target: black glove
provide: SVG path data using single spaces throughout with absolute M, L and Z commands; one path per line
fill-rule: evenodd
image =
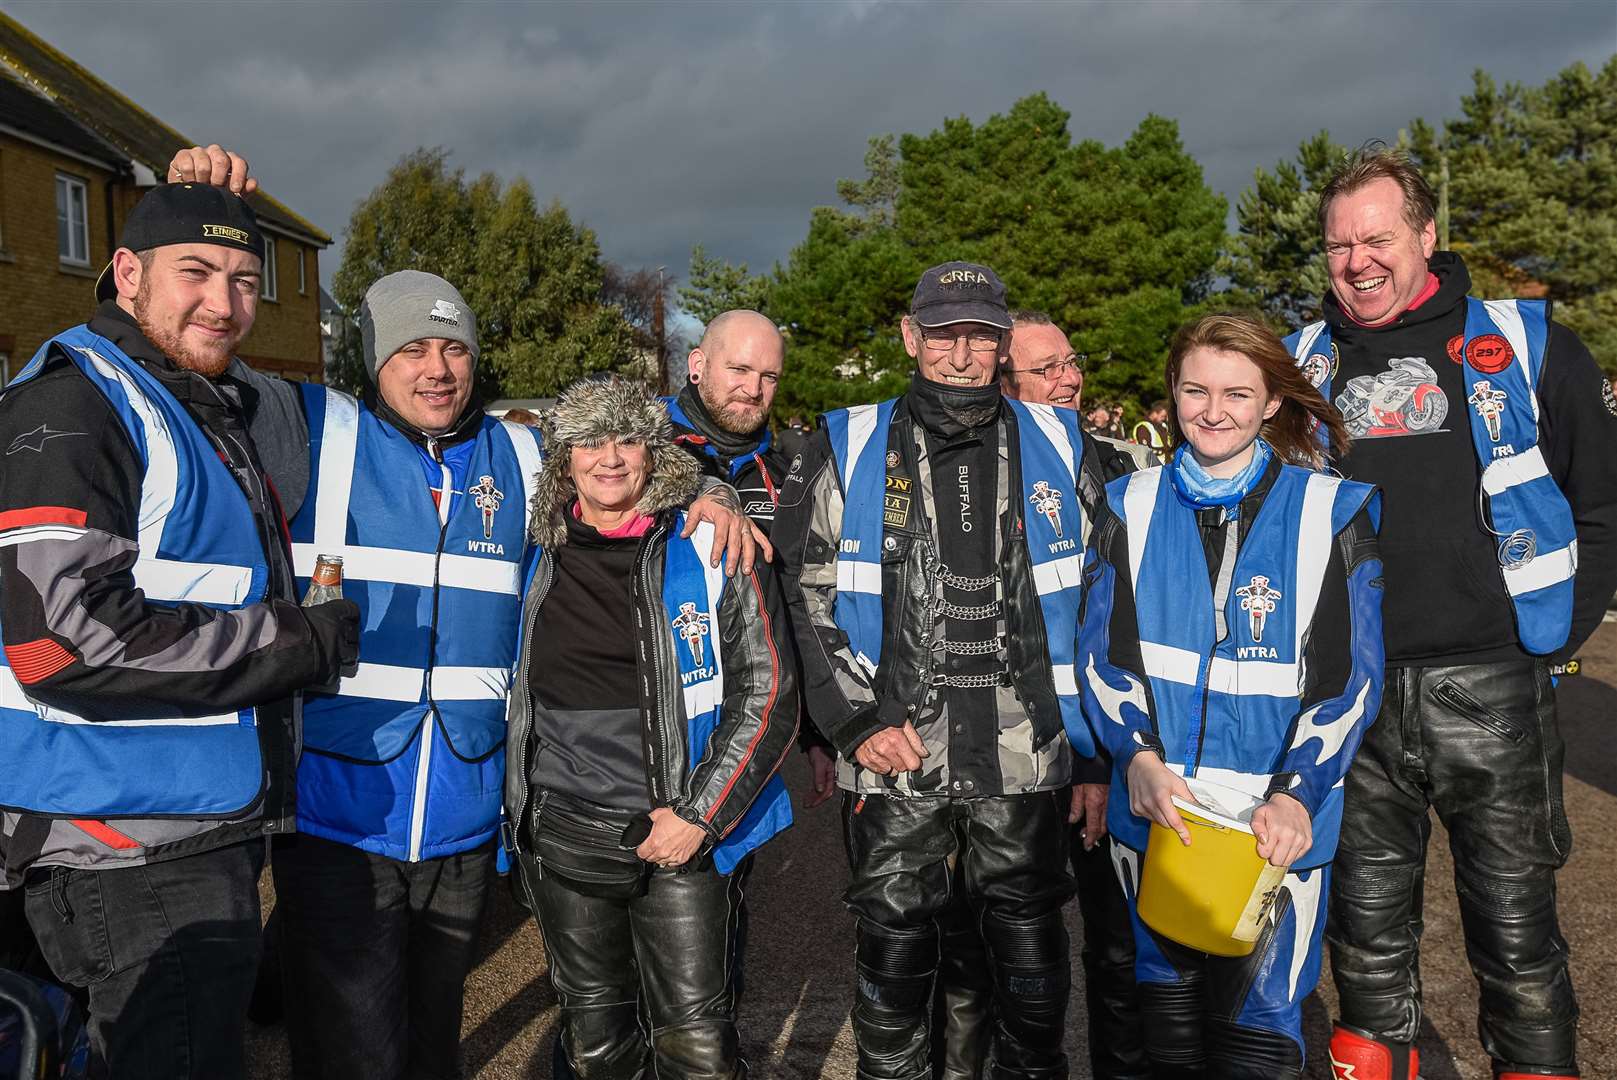
M 315 681 L 315 686 L 323 687 L 335 684 L 340 675 L 352 675 L 356 669 L 359 652 L 359 608 L 352 600 L 338 599 L 302 609 L 316 643 L 322 665 L 320 677 Z

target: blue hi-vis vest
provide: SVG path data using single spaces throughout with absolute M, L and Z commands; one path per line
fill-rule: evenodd
M 689 539 L 678 538 L 686 525 L 682 514 L 670 529 L 665 556 L 662 599 L 679 664 L 682 700 L 687 727 L 687 776 L 708 756 L 708 745 L 720 722 L 725 694 L 718 612 L 723 589 L 733 587 L 722 568 L 711 568 L 705 555 L 711 550 L 714 534 L 711 525 L 701 524 Z M 792 824 L 790 800 L 779 772 L 771 777 L 749 809 L 713 850 L 714 863 L 720 874 L 729 874 L 749 853 Z
M 507 697 L 514 672 L 525 571 L 531 560 L 528 527 L 534 477 L 541 464 L 536 431 L 522 425 L 485 418 L 476 438 L 447 449 L 436 469 L 437 505 L 426 481 L 427 455 L 403 433 L 345 394 L 307 383 L 301 387 L 311 435 L 311 488 L 291 526 L 295 571 L 304 589 L 319 554 L 343 557 L 343 594 L 361 608 L 359 667 L 331 693 L 309 692 L 303 705 L 305 754 L 299 768 L 298 829 L 404 861 L 439 857 L 476 847 L 498 831 Z
M 1570 506 L 1548 471 L 1539 443 L 1540 404 L 1537 393 L 1549 330 L 1544 301 L 1482 301 L 1468 297 L 1462 357 L 1472 442 L 1483 471 L 1480 491 L 1489 530 L 1499 539 L 1498 557 L 1503 579 L 1512 602 L 1519 641 L 1528 652 L 1543 656 L 1564 646 L 1571 626 L 1577 553 L 1576 535 Z M 1286 345 L 1302 367 L 1316 354 L 1324 359 L 1325 378 L 1318 388 L 1329 402 L 1333 353 L 1328 324 L 1320 320 L 1287 337 Z
M 1077 489 L 1082 440 L 1075 411 L 1005 399 L 1016 420 L 1020 448 L 1021 508 L 1033 576 L 1045 625 L 1053 679 L 1066 731 L 1079 755 L 1093 756 L 1093 736 L 1082 716 L 1075 671 L 1077 624 L 1082 588 L 1084 543 Z M 848 635 L 852 654 L 872 677 L 880 663 L 883 632 L 881 581 L 886 463 L 894 400 L 828 412 L 824 418 L 844 496 L 842 538 L 837 559 L 837 592 L 833 609 L 834 622 Z
M 750 459 L 757 458 L 766 478 L 767 470 L 763 469 L 761 457 L 772 445 L 773 434 L 766 425 L 763 429 L 762 437 L 752 453 L 745 455 L 739 455 L 732 459 L 729 466 L 729 478 L 733 480 L 745 467 Z M 680 406 L 677 396 L 663 396 L 658 399 L 665 407 L 673 423 L 693 430 L 699 430 Z M 709 443 L 705 443 L 699 448 L 706 456 L 717 459 L 720 453 Z
M 89 720 L 29 700 L 7 664 L 0 673 L 0 805 L 43 815 L 70 817 L 229 817 L 241 813 L 259 797 L 265 780 L 254 709 L 219 715 Z M 265 599 L 270 577 L 253 512 L 239 485 L 197 424 L 162 384 L 108 340 L 79 325 L 48 341 L 10 385 L 13 389 L 37 375 L 53 346 L 65 354 L 107 399 L 130 438 L 142 467 L 135 582 L 150 604 L 194 603 L 228 612 Z M 79 525 L 56 521 L 7 537 L 8 542 L 70 541 L 86 531 Z
M 1369 703 L 1364 699 L 1322 728 L 1298 717 L 1300 698 L 1306 688 L 1305 646 L 1336 537 L 1372 499 L 1374 488 L 1289 465 L 1283 466 L 1242 539 L 1224 612 L 1227 632 L 1219 642 L 1205 552 L 1193 507 L 1180 500 L 1168 475 L 1171 466 L 1122 476 L 1108 485 L 1108 503 L 1125 525 L 1143 671 L 1149 680 L 1157 732 L 1170 768 L 1262 798 L 1289 751 L 1312 737 L 1322 739 L 1322 761 L 1340 744 Z M 1294 865 L 1305 868 L 1331 859 L 1340 823 L 1343 787 L 1335 786 L 1312 817 L 1314 845 Z M 1126 800 L 1115 800 L 1108 821 L 1122 844 L 1144 851 L 1149 823 L 1129 813 Z

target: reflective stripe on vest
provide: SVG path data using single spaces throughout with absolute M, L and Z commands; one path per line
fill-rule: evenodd
M 1298 720 L 1299 703 L 1307 685 L 1306 647 L 1336 537 L 1371 499 L 1373 487 L 1284 465 L 1242 537 L 1224 610 L 1226 634 L 1218 641 L 1206 556 L 1194 510 L 1179 498 L 1163 469 L 1142 470 L 1109 487 L 1111 505 L 1124 522 L 1143 669 L 1150 683 L 1154 724 L 1171 768 L 1262 797 L 1289 750 L 1312 737 L 1338 747 L 1357 717 L 1351 711 L 1326 727 Z M 1319 833 L 1315 845 L 1325 851 L 1336 837 Z M 1142 835 L 1123 841 L 1144 843 Z M 1316 820 L 1336 820 L 1323 812 Z
M 1081 596 L 1084 545 L 1082 511 L 1077 495 L 1077 468 L 1083 445 L 1075 412 L 1004 399 L 1016 420 L 1022 489 L 1016 514 L 1023 519 L 1033 579 L 1044 621 L 1054 686 L 1068 734 L 1083 741 L 1090 737 L 1081 713 L 1075 669 L 1077 620 Z M 826 413 L 825 419 L 844 494 L 843 531 L 837 566 L 838 591 L 832 617 L 848 636 L 856 656 L 874 675 L 882 647 L 881 568 L 885 466 L 894 401 Z
M 1520 643 L 1531 654 L 1550 654 L 1564 645 L 1571 625 L 1577 553 L 1576 533 L 1569 504 L 1547 470 L 1540 445 L 1538 387 L 1549 329 L 1544 301 L 1482 301 L 1468 297 L 1462 356 L 1467 412 L 1473 447 L 1482 467 L 1481 496 L 1489 528 L 1497 540 L 1499 570 L 1511 600 Z M 1332 356 L 1329 325 L 1320 320 L 1287 337 L 1286 344 L 1301 367 L 1314 355 Z M 1497 361 L 1500 346 L 1484 339 L 1491 336 L 1508 344 L 1510 357 Z M 1327 363 L 1320 391 L 1331 402 L 1330 367 Z M 1487 370 L 1474 366 L 1480 358 Z
M 746 588 L 751 586 L 745 578 L 731 584 L 721 568 L 711 567 L 705 555 L 712 547 L 715 532 L 710 524 L 702 522 L 688 539 L 679 539 L 686 522 L 682 514 L 670 530 L 664 565 L 662 600 L 678 664 L 687 730 L 687 779 L 709 752 L 709 743 L 721 720 L 724 699 L 723 660 L 718 612 L 725 587 Z M 745 856 L 791 824 L 790 800 L 779 772 L 772 776 L 747 811 L 714 848 L 714 864 L 721 874 L 729 874 Z M 748 752 L 738 761 L 737 769 L 760 766 Z M 785 717 L 776 715 L 770 722 L 787 722 Z
M 0 659 L 0 801 L 0 805 L 46 815 L 76 817 L 212 817 L 238 814 L 258 798 L 264 778 L 254 710 L 193 717 L 91 720 L 30 701 L 4 658 Z M 110 341 L 80 325 L 47 342 L 11 384 L 12 389 L 37 375 L 55 346 L 105 397 L 134 446 L 142 471 L 134 581 L 152 603 L 197 603 L 226 611 L 261 601 L 268 590 L 268 570 L 253 513 L 241 488 L 197 424 L 163 385 Z M 42 541 L 72 541 L 88 530 L 59 523 L 10 530 L 0 536 L 0 547 Z

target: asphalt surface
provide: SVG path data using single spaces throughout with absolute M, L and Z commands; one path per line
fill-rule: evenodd
M 852 925 L 839 900 L 846 872 L 835 800 L 800 816 L 792 830 L 760 852 L 750 888 L 751 933 L 746 960 L 746 991 L 741 1020 L 742 1041 L 755 1078 L 850 1080 L 855 1074 L 849 1015 L 852 990 Z M 1617 760 L 1612 725 L 1617 716 L 1617 624 L 1607 623 L 1584 649 L 1582 674 L 1560 680 L 1560 722 L 1567 745 L 1566 806 L 1575 837 L 1573 857 L 1559 878 L 1559 911 L 1582 1007 L 1579 1056 L 1585 1079 L 1617 1078 L 1617 939 L 1611 931 L 1617 882 Z M 468 981 L 462 1054 L 468 1078 L 548 1078 L 557 1011 L 538 931 L 501 885 L 485 929 L 481 962 Z M 1423 1080 L 1489 1080 L 1492 1070 L 1476 1039 L 1476 988 L 1464 955 L 1445 833 L 1434 828 L 1427 879 L 1422 965 L 1426 1018 L 1420 1041 Z M 1336 1002 L 1327 967 L 1320 989 L 1304 1003 L 1310 1078 L 1330 1079 L 1325 1050 Z M 257 1080 L 289 1077 L 283 1029 L 267 1026 L 250 1031 L 251 1074 Z M 1068 1045 L 1074 1080 L 1089 1077 L 1080 971 L 1075 953 Z M 791 762 L 789 778 L 795 792 L 807 787 L 801 760 Z M 1081 940 L 1076 904 L 1067 909 L 1073 941 Z

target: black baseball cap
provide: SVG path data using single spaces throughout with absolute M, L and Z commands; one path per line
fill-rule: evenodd
M 975 322 L 1009 330 L 1012 326 L 1005 299 L 1005 286 L 995 273 L 986 266 L 960 261 L 951 261 L 931 268 L 923 273 L 912 296 L 911 315 L 921 327 L 938 327 L 967 322 Z
M 131 211 L 122 231 L 118 247 L 138 252 L 169 245 L 199 243 L 216 245 L 250 252 L 263 258 L 264 238 L 253 211 L 245 199 L 213 185 L 185 183 L 160 185 L 150 190 Z M 116 292 L 110 260 L 96 281 L 97 300 L 115 299 Z

